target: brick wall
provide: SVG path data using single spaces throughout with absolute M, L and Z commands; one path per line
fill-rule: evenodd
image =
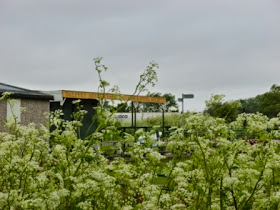
M 0 132 L 3 128 L 3 122 L 6 121 L 7 113 L 7 102 L 3 100 L 0 100 Z
M 34 123 L 37 125 L 43 124 L 45 126 L 48 121 L 48 120 L 45 115 L 45 113 L 49 113 L 50 108 L 50 104 L 49 101 L 36 100 L 22 99 L 21 102 L 21 106 L 24 107 L 25 107 L 26 111 L 21 114 L 21 124 L 26 125 L 30 123 Z

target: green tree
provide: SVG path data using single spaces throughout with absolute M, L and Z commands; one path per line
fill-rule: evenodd
M 261 96 L 258 96 L 254 97 L 246 99 L 241 99 L 240 102 L 242 106 L 242 107 L 239 108 L 238 112 L 241 113 L 255 113 L 259 112 L 261 103 L 260 104 L 261 100 Z
M 245 99 L 241 100 L 240 101 L 242 105 L 242 109 L 239 109 L 239 113 L 245 112 L 246 113 L 255 113 L 259 112 L 271 118 L 277 116 L 280 111 L 280 86 L 279 86 L 275 84 L 271 86 L 270 91 L 252 98 Z
M 206 109 L 204 112 L 211 115 L 211 116 L 220 118 L 224 118 L 227 122 L 231 122 L 235 120 L 238 114 L 238 108 L 242 107 L 241 106 L 241 103 L 238 101 L 224 101 L 224 99 L 225 95 L 212 95 L 210 99 L 205 101 L 206 105 Z
M 175 100 L 175 95 L 173 95 L 170 93 L 166 93 L 162 95 L 162 93 L 157 92 L 155 93 L 150 93 L 146 96 L 157 97 L 165 97 L 166 99 L 166 104 L 152 103 L 144 103 L 143 106 L 143 111 L 146 112 L 158 112 L 162 111 L 163 108 L 165 112 L 166 110 L 167 112 L 172 110 L 172 108 L 178 109 L 178 105 L 176 99 Z
M 166 93 L 162 96 L 166 98 L 166 102 L 165 107 L 166 107 L 166 111 L 171 111 L 172 107 L 174 109 L 178 109 L 177 99 L 176 101 L 175 95 L 173 95 L 170 93 Z
M 279 93 L 280 91 L 280 86 L 279 86 L 275 84 L 273 84 L 270 89 L 270 92 L 274 92 Z
M 260 108 L 259 112 L 264 113 L 262 114 L 266 115 L 271 118 L 274 117 L 276 117 L 280 111 L 280 86 L 274 85 L 273 84 L 270 90 L 270 91 L 264 94 L 260 97 Z

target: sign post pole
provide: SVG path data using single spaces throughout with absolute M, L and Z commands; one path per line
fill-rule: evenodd
M 178 98 L 178 101 L 181 102 L 182 102 L 182 135 L 184 139 L 184 99 L 190 98 L 188 99 L 194 98 L 194 95 L 192 94 L 182 94 L 182 98 Z

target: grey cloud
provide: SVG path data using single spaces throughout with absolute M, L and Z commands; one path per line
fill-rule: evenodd
M 125 93 L 131 93 L 139 75 L 151 59 L 160 63 L 158 87 L 150 90 L 169 91 L 179 95 L 182 90 L 193 91 L 204 99 L 212 91 L 222 90 L 230 92 L 229 97 L 236 97 L 244 88 L 249 92 L 242 96 L 253 96 L 258 86 L 262 91 L 277 82 L 275 78 L 279 78 L 280 32 L 280 16 L 279 11 L 280 5 L 275 1 L 254 0 L 244 1 L 238 0 L 229 2 L 220 0 L 206 1 L 199 0 L 183 1 L 133 1 L 129 0 L 111 1 L 65 1 L 39 1 L 35 0 L 19 1 L 9 1 L 5 0 L 0 2 L 0 70 L 2 82 L 9 82 L 15 85 L 23 85 L 28 88 L 44 89 L 94 89 L 98 82 L 93 67 L 92 58 L 99 56 L 104 56 L 104 62 L 109 68 L 109 72 L 104 75 L 113 84 L 118 84 Z

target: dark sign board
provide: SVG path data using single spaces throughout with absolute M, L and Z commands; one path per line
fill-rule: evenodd
M 194 95 L 192 94 L 182 94 L 182 98 L 194 98 Z

